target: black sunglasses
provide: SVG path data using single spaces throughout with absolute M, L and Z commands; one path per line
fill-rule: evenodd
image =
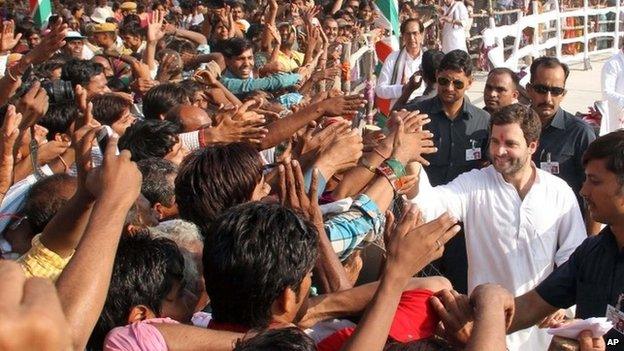
M 564 94 L 566 90 L 564 89 L 566 88 L 558 87 L 551 87 L 539 84 L 534 85 L 530 84 L 531 88 L 536 92 L 539 94 L 545 95 L 549 92 L 554 96 L 560 96 Z
M 450 79 L 443 77 L 439 77 L 437 80 L 438 85 L 443 86 L 448 86 L 452 83 L 454 87 L 454 88 L 459 90 L 464 88 L 465 86 L 464 82 L 460 80 L 455 80 L 451 81 Z

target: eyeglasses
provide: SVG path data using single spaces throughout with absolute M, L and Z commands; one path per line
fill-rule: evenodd
M 539 84 L 534 85 L 530 84 L 531 88 L 536 92 L 539 94 L 545 95 L 549 92 L 554 96 L 560 96 L 564 94 L 566 90 L 564 89 L 566 88 L 558 87 L 551 87 Z
M 448 86 L 452 83 L 454 88 L 459 90 L 464 88 L 465 87 L 465 83 L 463 81 L 459 80 L 451 80 L 445 77 L 439 77 L 437 80 L 438 85 L 443 86 Z

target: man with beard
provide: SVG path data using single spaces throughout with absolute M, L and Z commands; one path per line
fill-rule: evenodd
M 296 41 L 296 28 L 287 22 L 285 22 L 280 24 L 278 28 L 281 38 L 281 42 L 277 59 L 279 65 L 284 72 L 294 72 L 303 65 L 304 59 L 304 53 L 294 50 L 293 47 Z
M 429 220 L 446 211 L 464 223 L 468 263 L 468 290 L 469 294 L 478 285 L 486 283 L 497 283 L 518 296 L 529 291 L 539 284 L 555 267 L 564 264 L 570 255 L 586 236 L 582 217 L 574 193 L 564 181 L 538 168 L 532 163 L 531 158 L 537 148 L 541 125 L 537 113 L 517 103 L 503 108 L 492 116 L 490 123 L 489 155 L 492 165 L 485 168 L 464 173 L 446 185 L 430 187 L 426 179 L 422 179 L 420 193 L 414 200 Z M 545 350 L 550 342 L 545 331 L 533 327 L 510 335 L 507 340 L 508 350 Z

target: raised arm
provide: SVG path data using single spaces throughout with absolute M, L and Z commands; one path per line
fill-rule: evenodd
M 86 229 L 73 257 L 57 281 L 57 287 L 63 308 L 70 325 L 74 348 L 79 351 L 84 348 L 102 309 L 107 295 L 113 265 L 117 248 L 127 213 L 139 195 L 141 184 L 141 174 L 135 163 L 130 160 L 131 156 L 127 149 L 116 155 L 118 136 L 112 136 L 109 141 L 104 157 L 102 167 L 94 170 L 89 174 L 86 182 L 88 190 L 96 199 Z

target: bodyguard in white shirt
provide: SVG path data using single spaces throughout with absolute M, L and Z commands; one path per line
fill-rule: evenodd
M 469 294 L 478 284 L 497 283 L 518 296 L 532 289 L 559 265 L 563 264 L 574 250 L 587 236 L 579 206 L 571 189 L 563 180 L 537 168 L 530 159 L 537 148 L 541 127 L 539 117 L 529 108 L 516 104 L 503 108 L 491 117 L 491 127 L 489 153 L 492 165 L 482 169 L 464 173 L 448 184 L 433 188 L 428 186 L 428 180 L 422 178 L 420 191 L 415 200 L 428 221 L 447 211 L 464 223 L 468 261 L 468 286 Z M 547 350 L 550 339 L 545 332 L 534 327 L 507 336 L 508 350 Z
M 403 87 L 410 79 L 414 73 L 420 72 L 422 59 L 422 44 L 424 28 L 423 24 L 417 19 L 411 18 L 402 23 L 400 29 L 403 48 L 390 54 L 384 62 L 375 90 L 378 97 L 384 99 L 391 99 L 390 108 L 402 94 Z M 422 95 L 425 89 L 425 85 L 421 84 L 412 94 L 409 100 Z

